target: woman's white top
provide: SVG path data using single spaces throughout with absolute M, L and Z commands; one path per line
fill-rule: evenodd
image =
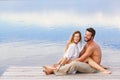
M 79 57 L 80 52 L 82 47 L 81 47 L 80 43 L 74 44 L 76 43 L 71 43 L 68 48 L 66 52 L 65 53 L 64 57 L 65 57 L 69 60 L 73 60 Z
M 64 57 L 65 57 L 69 60 L 73 60 L 79 57 L 81 49 L 82 49 L 82 45 L 81 47 L 80 43 L 74 44 L 76 43 L 71 43 L 73 44 L 70 44 L 66 52 L 65 53 Z M 68 73 L 72 74 L 75 74 L 77 72 L 75 71 L 72 71 Z

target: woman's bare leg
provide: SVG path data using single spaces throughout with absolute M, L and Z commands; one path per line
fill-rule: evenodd
M 94 68 L 96 69 L 102 73 L 111 74 L 112 72 L 103 68 L 102 66 L 98 65 L 95 61 L 90 58 L 87 59 L 89 65 Z
M 50 66 L 43 66 L 44 70 L 42 71 L 47 75 L 52 74 L 55 69 L 59 67 L 57 66 L 61 64 L 66 64 L 67 62 L 67 58 L 64 57 L 60 59 L 57 64 L 54 64 Z

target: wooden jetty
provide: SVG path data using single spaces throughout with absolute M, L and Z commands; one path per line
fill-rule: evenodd
M 108 74 L 96 73 L 82 74 L 84 73 L 80 74 L 71 75 L 57 76 L 53 74 L 49 75 L 46 76 L 44 73 L 43 74 L 42 67 L 32 67 L 28 66 L 24 67 L 16 66 L 18 67 L 11 67 L 7 68 L 5 72 L 1 75 L 0 80 L 120 80 L 120 73 L 119 75 L 120 71 L 120 67 L 111 67 L 110 69 L 112 72 L 112 74 Z

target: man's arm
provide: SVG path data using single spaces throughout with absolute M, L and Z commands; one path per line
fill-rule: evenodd
M 78 58 L 74 61 L 77 61 L 84 62 L 87 58 L 91 56 L 93 52 L 93 48 L 92 47 L 88 47 L 90 48 L 87 48 L 85 52 Z

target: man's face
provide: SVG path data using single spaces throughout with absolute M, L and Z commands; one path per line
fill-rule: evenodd
M 84 36 L 84 41 L 87 42 L 91 40 L 92 38 L 93 40 L 92 33 L 88 31 L 87 30 Z

